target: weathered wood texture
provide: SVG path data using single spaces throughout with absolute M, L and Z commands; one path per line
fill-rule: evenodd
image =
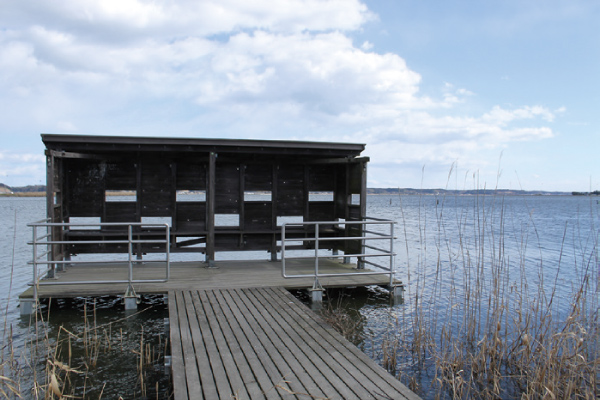
M 48 216 L 55 222 L 71 222 L 84 219 L 88 222 L 139 222 L 149 218 L 171 223 L 172 241 L 171 251 L 204 253 L 208 260 L 214 260 L 216 251 L 266 250 L 275 255 L 280 239 L 279 218 L 293 217 L 300 221 L 333 221 L 360 220 L 366 213 L 366 158 L 358 157 L 365 147 L 360 144 L 275 141 L 110 137 L 65 135 L 42 135 L 48 159 Z M 123 247 L 85 244 L 74 244 L 54 252 L 59 260 L 64 254 L 124 252 Z M 92 230 L 86 233 L 56 229 L 52 239 L 105 240 L 104 231 L 116 231 L 109 228 L 99 232 Z M 345 243 L 328 242 L 331 247 L 345 252 L 360 249 L 361 243 Z M 116 201 L 107 195 L 112 191 L 128 191 L 134 198 L 128 201 Z M 205 199 L 187 202 L 179 195 L 187 192 L 204 193 Z M 320 192 L 331 193 L 331 199 L 314 201 L 310 196 Z M 356 236 L 361 232 L 329 230 L 329 235 Z M 257 191 L 268 197 L 265 201 L 248 195 Z M 145 248 L 145 252 L 160 252 L 165 250 Z M 191 248 L 186 238 L 196 240 Z
M 314 280 L 309 278 L 286 279 L 281 276 L 281 261 L 253 260 L 255 261 L 216 261 L 216 268 L 205 268 L 197 262 L 182 262 L 172 263 L 170 278 L 168 282 L 158 283 L 142 283 L 134 284 L 134 288 L 138 294 L 161 294 L 173 290 L 208 289 L 258 287 L 285 287 L 291 289 L 303 289 L 312 287 Z M 47 280 L 52 283 L 107 280 L 127 280 L 128 273 L 127 264 L 107 264 L 81 265 L 69 267 L 63 272 L 57 272 L 55 278 Z M 82 296 L 100 296 L 107 295 L 122 296 L 125 292 L 127 284 L 87 284 L 40 286 L 38 290 L 39 297 L 64 298 Z M 355 275 L 351 276 L 320 278 L 319 282 L 325 287 L 343 287 L 377 285 L 385 285 L 389 283 L 389 275 Z M 165 263 L 135 263 L 132 277 L 139 280 L 160 279 L 165 277 Z M 320 273 L 340 273 L 355 272 L 356 264 L 342 264 L 335 260 L 321 260 Z M 291 260 L 286 263 L 288 274 L 306 274 L 314 272 L 314 260 Z M 19 296 L 23 298 L 31 298 L 34 291 L 30 288 Z
M 418 399 L 418 397 L 335 331 L 285 290 L 281 288 L 263 288 L 257 289 L 169 291 L 170 333 L 171 337 L 173 381 L 176 400 L 191 399 L 285 399 L 307 398 L 328 399 Z

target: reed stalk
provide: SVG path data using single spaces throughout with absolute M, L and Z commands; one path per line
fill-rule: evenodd
M 453 198 L 441 197 L 436 199 L 434 212 L 420 204 L 418 212 L 409 216 L 401 209 L 406 254 L 404 275 L 408 278 L 406 304 L 390 309 L 391 323 L 380 339 L 381 353 L 373 355 L 387 369 L 424 397 L 434 399 L 600 399 L 600 302 L 597 215 L 592 214 L 593 228 L 564 225 L 560 248 L 550 255 L 543 245 L 544 233 L 539 231 L 531 208 L 527 217 L 514 216 L 501 196 L 472 196 L 470 208 L 452 204 Z M 356 340 L 356 335 L 342 310 L 337 310 L 331 323 L 339 332 Z M 565 283 L 563 277 L 568 268 L 569 275 L 577 278 Z M 411 226 L 416 218 L 417 229 Z

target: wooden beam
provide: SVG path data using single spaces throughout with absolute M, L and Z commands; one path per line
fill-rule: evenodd
M 97 154 L 83 153 L 72 152 L 64 151 L 48 150 L 44 151 L 47 156 L 51 156 L 57 158 L 85 159 L 95 159 L 99 160 L 106 159 L 106 157 Z
M 215 200 L 216 178 L 216 162 L 217 154 L 213 152 L 210 152 L 209 159 L 208 173 L 206 197 L 207 208 L 207 217 L 206 222 L 207 232 L 206 257 L 206 261 L 209 267 L 213 267 L 215 260 Z

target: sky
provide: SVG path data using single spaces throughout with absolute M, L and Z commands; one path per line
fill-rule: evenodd
M 0 0 L 0 182 L 13 186 L 45 184 L 45 158 L 40 133 L 329 141 L 367 144 L 363 154 L 370 157 L 367 186 L 458 189 L 491 188 L 557 191 L 600 191 L 600 3 L 596 0 L 275 0 L 64 0 L 58 1 Z

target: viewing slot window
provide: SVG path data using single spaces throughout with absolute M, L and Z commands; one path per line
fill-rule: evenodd
M 68 221 L 72 224 L 84 224 L 82 225 L 74 225 L 69 228 L 72 230 L 100 230 L 100 225 L 87 225 L 90 224 L 99 224 L 101 221 L 100 217 L 70 217 Z
M 225 227 L 238 228 L 240 225 L 240 218 L 239 214 L 215 214 L 215 227 Z
M 176 193 L 176 202 L 206 202 L 206 190 L 177 190 Z
M 277 226 L 280 226 L 284 224 L 284 223 L 288 224 L 299 223 L 303 223 L 304 221 L 303 216 L 278 216 L 277 219 Z
M 272 192 L 270 191 L 245 191 L 244 194 L 244 202 L 253 201 L 270 202 L 272 199 Z
M 141 219 L 141 223 L 150 225 L 157 224 L 167 224 L 170 228 L 172 225 L 172 218 L 170 217 L 142 217 Z M 144 228 L 147 226 L 143 225 L 141 226 Z

